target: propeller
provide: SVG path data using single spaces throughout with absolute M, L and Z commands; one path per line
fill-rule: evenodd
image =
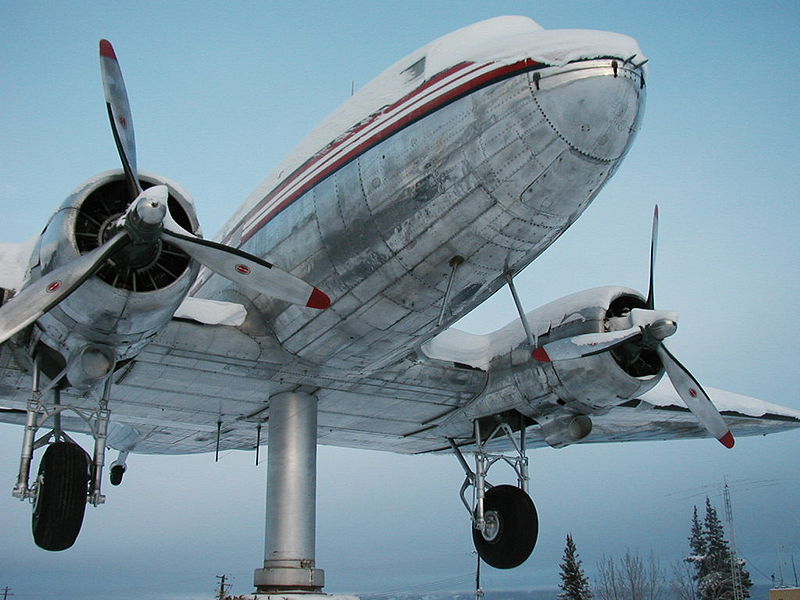
M 137 173 L 135 140 L 133 121 L 123 76 L 112 44 L 103 38 L 100 42 L 100 55 L 101 75 L 108 114 L 114 138 L 133 199 L 143 192 Z
M 160 239 L 171 243 L 208 268 L 237 284 L 277 299 L 317 309 L 324 309 L 331 305 L 330 298 L 318 288 L 258 257 L 239 249 L 203 239 L 180 226 L 169 213 L 169 191 L 165 185 L 157 185 L 144 190 L 138 178 L 135 141 L 131 111 L 122 74 L 113 46 L 105 39 L 100 41 L 100 65 L 106 104 L 113 135 L 131 195 L 132 201 L 124 215 L 117 221 L 113 235 L 99 247 L 52 271 L 26 286 L 0 309 L 0 344 L 22 330 L 69 296 L 85 281 L 99 270 L 110 257 L 123 264 L 133 265 L 144 256 L 152 254 Z
M 706 430 L 728 448 L 732 448 L 735 442 L 734 438 L 723 418 L 703 388 L 687 369 L 669 352 L 664 344 L 664 339 L 674 334 L 677 329 L 678 313 L 655 310 L 654 305 L 654 274 L 659 214 L 657 205 L 654 211 L 651 241 L 649 285 L 645 308 L 635 308 L 630 311 L 631 327 L 623 330 L 579 335 L 550 342 L 533 350 L 532 354 L 535 359 L 541 362 L 576 359 L 608 351 L 618 346 L 635 340 L 641 347 L 655 350 L 673 386 L 688 408 Z
M 108 257 L 123 246 L 130 242 L 124 232 L 118 232 L 105 244 L 69 263 L 51 271 L 24 288 L 0 308 L 0 344 L 35 321 L 54 307 L 72 293 L 101 267 Z
M 318 309 L 324 309 L 331 305 L 330 298 L 322 291 L 301 279 L 276 267 L 272 264 L 242 250 L 198 237 L 183 228 L 166 211 L 163 223 L 162 237 L 181 249 L 205 266 L 235 283 L 284 301 Z

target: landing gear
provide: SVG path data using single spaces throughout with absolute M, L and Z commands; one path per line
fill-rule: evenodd
M 50 444 L 47 448 L 41 461 L 36 481 L 37 493 L 33 508 L 32 523 L 33 536 L 36 544 L 45 550 L 60 551 L 71 547 L 79 534 L 83 520 L 90 478 L 89 469 L 89 458 L 85 451 L 75 443 L 61 441 Z
M 27 406 L 27 419 L 20 459 L 20 464 L 17 482 L 12 492 L 13 497 L 33 502 L 32 529 L 35 543 L 45 550 L 58 551 L 71 547 L 79 534 L 87 502 L 95 506 L 105 502 L 105 497 L 101 492 L 101 477 L 105 458 L 106 442 L 110 413 L 107 407 L 110 387 L 110 377 L 106 380 L 97 410 L 91 411 L 61 404 L 57 376 L 43 391 L 39 390 L 40 378 L 39 368 L 34 360 L 33 391 Z M 72 411 L 87 423 L 95 440 L 93 456 L 89 455 L 62 430 L 61 419 L 64 411 Z M 35 481 L 30 486 L 30 469 L 34 450 L 46 446 Z M 37 439 L 38 430 L 51 418 L 53 428 Z M 44 394 L 53 394 L 52 402 L 45 402 Z
M 538 538 L 538 516 L 534 505 L 528 493 L 528 461 L 525 452 L 525 423 L 521 423 L 518 442 L 510 425 L 505 421 L 500 421 L 488 436 L 481 436 L 481 423 L 476 421 L 474 426 L 475 434 L 475 471 L 470 468 L 454 439 L 449 442 L 467 475 L 460 491 L 461 498 L 471 517 L 473 541 L 480 558 L 490 566 L 500 569 L 508 569 L 520 566 L 530 555 Z M 518 486 L 506 485 L 493 486 L 485 480 L 490 467 L 498 461 L 504 461 L 515 470 L 518 480 Z M 504 436 L 514 450 L 514 454 L 489 453 L 485 446 Z M 466 492 L 471 486 L 473 490 L 472 504 L 466 500 Z

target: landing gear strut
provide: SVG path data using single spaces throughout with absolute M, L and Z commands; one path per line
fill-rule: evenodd
M 46 550 L 57 551 L 67 549 L 74 544 L 81 527 L 87 502 L 95 506 L 105 502 L 105 497 L 101 492 L 101 477 L 105 458 L 106 442 L 110 412 L 107 407 L 111 378 L 107 378 L 97 410 L 91 411 L 61 404 L 57 383 L 61 377 L 55 377 L 44 390 L 40 390 L 40 369 L 34 360 L 32 396 L 27 405 L 27 418 L 23 441 L 17 482 L 12 492 L 13 497 L 33 502 L 32 528 L 35 544 Z M 89 456 L 61 427 L 61 415 L 69 409 L 87 422 L 95 441 L 93 456 Z M 47 445 L 35 481 L 30 485 L 30 468 L 34 451 Z M 53 428 L 37 439 L 38 430 L 51 418 Z M 53 393 L 53 403 L 47 403 L 43 398 L 48 393 Z
M 475 445 L 475 471 L 470 468 L 455 441 L 449 440 L 455 454 L 467 475 L 460 491 L 461 498 L 470 515 L 474 545 L 481 559 L 491 566 L 501 569 L 509 569 L 520 565 L 529 557 L 536 543 L 538 535 L 538 518 L 535 507 L 528 493 L 528 461 L 525 452 L 525 427 L 520 428 L 518 443 L 508 422 L 500 422 L 484 440 L 481 436 L 480 425 L 477 420 L 474 425 Z M 491 486 L 486 479 L 489 468 L 498 461 L 504 461 L 515 470 L 518 480 L 518 486 L 508 485 Z M 513 455 L 487 452 L 486 445 L 501 437 L 508 438 L 514 451 Z M 473 490 L 472 504 L 467 501 L 466 493 L 470 486 Z

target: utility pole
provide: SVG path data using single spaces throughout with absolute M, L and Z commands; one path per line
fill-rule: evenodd
M 10 590 L 12 589 L 7 586 L 5 586 L 3 590 L 3 600 L 8 600 L 8 598 L 14 595 Z
M 723 495 L 726 519 L 728 523 L 731 546 L 730 551 L 730 561 L 733 595 L 733 600 L 744 600 L 743 586 L 742 585 L 740 567 L 737 554 L 733 519 L 733 515 L 729 487 L 725 478 L 723 489 Z
M 223 574 L 215 577 L 219 580 L 219 586 L 217 590 L 217 600 L 225 600 L 228 590 L 232 584 L 226 583 L 227 575 Z

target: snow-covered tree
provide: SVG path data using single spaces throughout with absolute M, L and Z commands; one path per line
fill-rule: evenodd
M 732 569 L 732 552 L 726 539 L 723 527 L 716 510 L 707 497 L 705 516 L 701 525 L 696 506 L 694 510 L 691 531 L 689 539 L 690 555 L 684 560 L 694 567 L 693 578 L 696 584 L 697 600 L 734 600 Z M 749 574 L 744 567 L 744 561 L 737 558 L 735 562 L 742 585 L 742 598 L 750 598 L 749 589 L 752 585 Z
M 707 544 L 702 522 L 699 517 L 696 505 L 693 509 L 693 514 L 689 540 L 690 555 L 684 559 L 688 564 L 691 572 L 693 600 L 700 600 L 701 597 L 698 591 L 698 586 L 705 573 L 704 568 L 704 564 L 707 553 Z
M 562 591 L 558 597 L 561 600 L 590 600 L 593 595 L 589 586 L 588 579 L 583 570 L 577 553 L 575 543 L 570 533 L 566 538 L 566 545 L 562 562 L 560 565 L 561 569 L 560 575 L 562 580 L 559 586 Z

